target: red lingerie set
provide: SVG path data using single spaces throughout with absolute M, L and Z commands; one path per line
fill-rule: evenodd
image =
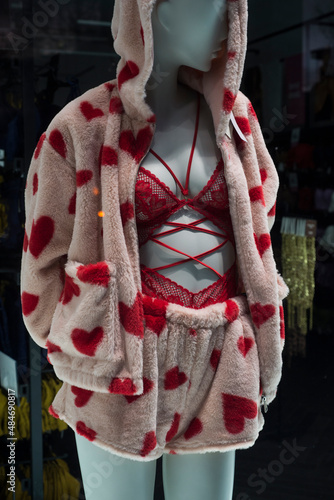
M 235 248 L 232 224 L 229 211 L 228 194 L 224 174 L 224 162 L 220 160 L 206 186 L 193 198 L 188 198 L 188 190 L 190 173 L 197 136 L 199 119 L 200 98 L 198 98 L 197 116 L 194 137 L 188 165 L 185 188 L 183 187 L 172 170 L 163 159 L 158 156 L 151 148 L 150 151 L 168 170 L 181 190 L 185 199 L 180 199 L 161 181 L 152 173 L 141 166 L 138 172 L 135 193 L 135 204 L 139 246 L 143 245 L 150 240 L 167 248 L 183 255 L 185 259 L 163 266 L 151 269 L 142 264 L 141 269 L 142 288 L 144 294 L 184 306 L 196 309 L 202 308 L 212 304 L 223 302 L 236 295 L 237 288 L 236 263 L 234 263 L 224 275 L 220 275 L 216 270 L 199 259 L 214 252 L 225 245 L 229 240 Z M 187 262 L 192 260 L 198 262 L 215 272 L 219 276 L 217 281 L 199 292 L 194 293 L 159 273 L 158 271 Z M 223 238 L 223 242 L 211 249 L 198 255 L 192 256 L 182 252 L 160 241 L 160 237 L 178 232 L 184 229 L 191 229 Z M 181 209 L 186 205 L 201 214 L 202 218 L 187 224 L 169 221 L 170 216 Z M 213 231 L 197 226 L 206 221 L 211 221 L 218 227 L 221 233 Z M 172 228 L 159 233 L 155 232 L 164 224 Z

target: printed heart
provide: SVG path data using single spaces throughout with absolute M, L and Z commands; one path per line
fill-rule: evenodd
M 246 117 L 240 117 L 236 116 L 235 119 L 241 131 L 244 135 L 249 135 L 251 134 L 251 130 L 248 118 Z
M 88 390 L 80 388 L 75 386 L 71 386 L 71 390 L 72 392 L 76 397 L 74 401 L 75 406 L 78 407 L 82 407 L 86 405 L 92 396 L 93 395 L 93 391 Z
M 284 311 L 283 306 L 279 306 L 280 318 L 280 337 L 281 339 L 285 339 L 285 326 L 284 315 Z
M 86 184 L 91 180 L 93 176 L 93 172 L 90 170 L 88 170 L 84 169 L 86 170 L 81 170 L 76 172 L 76 183 L 77 187 L 81 187 Z
M 76 328 L 72 331 L 71 336 L 72 341 L 74 346 L 79 352 L 88 356 L 94 356 L 99 345 L 103 341 L 104 332 L 102 327 L 95 327 L 91 332 L 81 329 Z
M 128 403 L 131 403 L 135 401 L 139 398 L 140 398 L 152 390 L 154 386 L 154 382 L 153 381 L 148 379 L 145 377 L 143 377 L 143 394 L 131 396 L 127 396 L 127 394 L 125 397 Z
M 166 442 L 168 442 L 172 440 L 177 433 L 178 432 L 181 415 L 180 414 L 176 412 L 174 415 L 174 418 L 171 426 L 169 430 L 166 435 Z
M 115 85 L 109 82 L 107 82 L 104 84 L 108 91 L 111 92 L 114 90 L 115 86 Z
M 83 282 L 101 286 L 108 287 L 110 279 L 110 271 L 107 263 L 102 261 L 95 264 L 90 264 L 86 266 L 82 265 L 77 268 L 77 277 Z
M 247 398 L 229 394 L 222 393 L 223 418 L 225 426 L 228 432 L 232 434 L 237 434 L 243 431 L 245 426 L 245 419 L 253 419 L 257 417 L 258 410 L 256 402 L 252 400 Z
M 127 201 L 120 205 L 120 210 L 122 223 L 123 227 L 124 227 L 126 223 L 130 220 L 134 218 L 134 208 L 133 204 L 129 201 Z
M 55 228 L 55 224 L 52 218 L 47 216 L 42 216 L 36 221 L 38 222 L 33 221 L 32 226 L 29 243 L 29 249 L 32 255 L 36 258 L 40 257 L 39 256 L 48 245 L 50 242 L 53 236 Z
M 121 99 L 117 97 L 112 97 L 114 98 L 111 98 L 109 106 L 109 112 L 112 113 L 118 114 L 122 114 L 124 111 L 123 105 Z
M 240 336 L 237 342 L 237 344 L 238 348 L 245 358 L 250 349 L 253 345 L 254 343 L 254 339 L 250 337 L 248 337 Z
M 175 367 L 167 371 L 165 375 L 164 386 L 165 390 L 172 390 L 177 388 L 185 383 L 188 379 L 188 378 L 184 372 L 180 372 L 178 366 L 175 366 Z
M 250 310 L 253 321 L 257 328 L 258 328 L 274 315 L 276 311 L 276 309 L 273 305 L 269 304 L 263 306 L 259 303 L 256 303 L 250 306 Z
M 166 325 L 166 319 L 163 317 L 158 317 L 149 315 L 145 315 L 145 321 L 146 327 L 150 329 L 153 332 L 159 337 Z
M 48 340 L 47 339 L 45 346 L 46 347 L 48 351 L 48 355 L 54 352 L 62 352 L 62 351 L 61 347 L 53 343 Z
M 48 409 L 49 414 L 55 418 L 59 419 L 59 416 L 54 409 L 52 405 L 50 405 Z
M 232 300 L 229 299 L 225 301 L 226 306 L 224 314 L 227 320 L 231 323 L 236 320 L 239 314 L 239 308 L 237 304 L 237 303 Z
M 31 314 L 36 308 L 38 304 L 39 300 L 39 296 L 25 292 L 23 292 L 21 296 L 22 311 L 24 316 L 27 316 Z
M 27 252 L 29 244 L 28 236 L 25 230 L 24 234 L 23 247 L 23 251 L 26 252 Z
M 36 172 L 33 177 L 33 196 L 37 193 L 38 189 L 38 176 Z
M 271 241 L 270 234 L 263 234 L 258 238 L 256 234 L 254 232 L 254 237 L 257 248 L 260 255 L 262 259 L 262 257 L 265 251 L 270 248 L 271 244 Z
M 66 274 L 65 275 L 65 282 L 64 287 L 59 300 L 64 305 L 68 304 L 72 299 L 74 295 L 78 297 L 80 294 L 80 289 L 78 285 L 74 282 L 73 278 Z
M 251 103 L 250 101 L 248 104 L 248 110 L 251 115 L 258 121 L 258 119 L 255 111 L 252 104 Z
M 76 209 L 76 193 L 74 193 L 70 200 L 68 208 L 68 211 L 70 215 L 75 215 Z
M 78 421 L 76 425 L 76 432 L 80 435 L 86 438 L 90 441 L 94 441 L 96 437 L 97 433 L 92 429 L 86 426 L 86 424 L 82 421 Z
M 233 108 L 236 97 L 230 89 L 225 88 L 224 93 L 223 104 L 223 108 L 226 113 L 231 113 L 231 112 Z
M 140 161 L 146 152 L 152 140 L 152 131 L 150 126 L 148 126 L 143 129 L 139 130 L 136 140 L 132 131 L 132 130 L 123 131 L 120 136 L 119 143 L 121 149 L 126 152 L 129 153 L 136 162 Z
M 49 141 L 54 150 L 61 156 L 66 159 L 67 149 L 66 144 L 63 137 L 61 133 L 58 129 L 56 129 L 51 132 L 49 137 Z
M 156 435 L 154 431 L 149 431 L 151 432 L 146 433 L 143 446 L 141 450 L 140 455 L 143 457 L 147 456 L 150 452 L 154 450 L 157 444 L 157 442 Z
M 268 217 L 274 217 L 276 214 L 276 203 L 275 203 L 268 213 Z
M 39 155 L 45 139 L 46 139 L 46 133 L 43 133 L 40 138 L 36 147 L 34 154 L 34 158 L 37 159 L 38 159 Z
M 137 391 L 137 387 L 136 386 L 130 378 L 113 378 L 108 388 L 108 390 L 110 393 L 126 395 L 132 395 Z
M 108 146 L 102 146 L 101 155 L 101 165 L 113 166 L 117 166 L 118 164 L 118 158 L 117 151 L 114 149 Z
M 267 170 L 265 169 L 260 169 L 260 173 L 262 185 L 265 182 L 268 176 Z
M 221 354 L 221 350 L 215 349 L 212 352 L 210 359 L 210 363 L 213 369 L 216 370 L 220 359 Z
M 126 82 L 136 77 L 139 73 L 139 68 L 136 63 L 130 60 L 131 61 L 127 61 L 127 62 L 120 72 L 118 76 L 118 87 L 120 91 L 122 86 L 125 82 Z
M 144 325 L 143 310 L 141 294 L 138 291 L 136 298 L 131 308 L 122 302 L 119 303 L 119 309 L 120 321 L 127 333 L 143 338 L 144 334 Z
M 265 203 L 263 189 L 262 184 L 261 186 L 257 186 L 249 190 L 249 194 L 251 202 L 255 202 L 260 201 L 264 207 L 265 205 Z
M 98 118 L 104 116 L 104 114 L 102 110 L 98 108 L 94 108 L 92 104 L 87 101 L 83 101 L 80 105 L 80 109 L 87 121 L 90 121 L 96 118 Z
M 203 425 L 200 419 L 198 418 L 194 418 L 191 422 L 187 430 L 186 430 L 184 434 L 184 438 L 187 440 L 201 433 L 203 429 Z

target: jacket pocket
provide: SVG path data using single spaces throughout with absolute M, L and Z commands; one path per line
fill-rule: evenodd
M 142 339 L 133 339 L 132 343 L 127 341 L 126 334 L 119 321 L 118 290 L 115 265 L 107 261 L 86 265 L 73 261 L 68 261 L 65 266 L 65 281 L 64 288 L 54 314 L 47 343 L 49 358 L 58 377 L 67 382 L 82 388 L 99 392 L 109 392 L 134 395 L 142 393 Z

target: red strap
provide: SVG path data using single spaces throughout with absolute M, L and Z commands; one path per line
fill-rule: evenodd
M 193 157 L 196 144 L 198 131 L 199 122 L 200 100 L 200 94 L 198 94 L 197 112 L 195 128 L 192 146 L 187 168 L 186 181 L 185 187 L 183 187 L 181 183 L 172 170 L 168 165 L 157 153 L 150 149 L 150 151 L 167 169 L 170 173 L 180 188 L 183 195 L 187 196 L 189 192 L 189 184 L 190 172 L 192 164 Z
M 207 251 L 201 253 L 195 256 L 191 256 L 188 254 L 174 248 L 160 241 L 155 238 L 151 238 L 151 240 L 158 244 L 178 253 L 179 253 L 189 258 L 166 265 L 154 268 L 153 270 L 157 271 L 160 270 L 165 269 L 194 260 L 216 273 L 219 277 L 223 276 L 215 270 L 215 269 L 208 265 L 198 259 L 198 257 L 202 257 L 207 255 L 222 247 L 226 244 L 228 240 L 226 240 L 214 248 Z

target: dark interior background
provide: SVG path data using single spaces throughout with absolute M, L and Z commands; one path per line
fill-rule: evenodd
M 334 188 L 334 0 L 249 0 L 249 44 L 242 89 L 251 100 L 258 114 L 268 148 L 279 172 L 280 184 L 276 222 L 271 234 L 278 268 L 282 268 L 281 225 L 284 216 L 317 220 L 313 322 L 306 335 L 287 329 L 283 373 L 277 396 L 265 417 L 265 425 L 254 447 L 236 452 L 234 500 L 334 500 L 334 362 L 333 299 L 334 277 L 334 239 L 331 235 L 334 220 L 332 198 Z M 65 425 L 61 429 L 51 416 L 46 416 L 46 407 L 55 375 L 45 353 L 32 343 L 22 323 L 19 292 L 20 260 L 24 231 L 23 193 L 27 171 L 37 140 L 55 114 L 68 102 L 91 88 L 115 77 L 118 58 L 114 53 L 110 29 L 113 6 L 112 0 L 63 0 L 56 4 L 55 10 L 44 14 L 37 0 L 1 0 L 0 11 L 0 350 L 16 361 L 20 418 L 18 425 L 19 438 L 16 445 L 18 470 L 16 498 L 43 498 L 41 486 L 43 465 L 48 478 L 52 477 L 52 465 L 58 458 L 69 482 L 80 487 L 81 479 L 73 431 Z M 7 408 L 0 398 L 0 498 L 6 498 L 5 465 L 7 461 L 6 432 L 2 418 Z M 157 462 L 156 499 L 164 499 L 160 458 Z M 284 449 L 290 450 L 290 463 L 284 463 Z M 44 498 L 62 498 L 49 489 Z M 84 499 L 82 487 L 78 498 Z

